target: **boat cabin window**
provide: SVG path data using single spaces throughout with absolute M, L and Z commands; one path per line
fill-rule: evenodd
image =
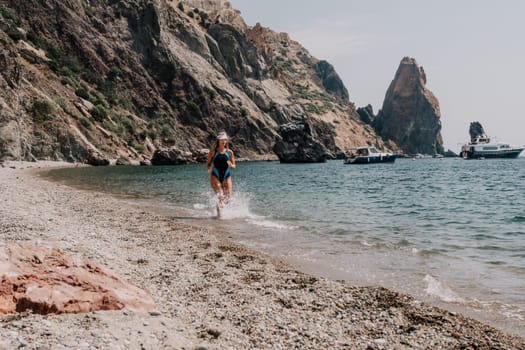
M 362 149 L 357 149 L 357 155 L 364 156 L 368 155 L 368 149 L 364 148 L 360 148 Z
M 378 151 L 373 147 L 371 147 L 370 150 L 371 153 L 378 153 Z
M 482 148 L 484 149 L 482 150 L 496 150 L 499 148 L 496 146 L 486 146 Z

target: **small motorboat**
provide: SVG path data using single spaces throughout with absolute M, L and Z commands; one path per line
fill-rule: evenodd
M 344 161 L 345 164 L 360 164 L 383 163 L 390 163 L 394 162 L 397 157 L 397 155 L 393 153 L 384 153 L 378 152 L 375 147 L 358 147 L 349 150 Z

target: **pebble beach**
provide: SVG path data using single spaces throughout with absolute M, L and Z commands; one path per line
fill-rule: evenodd
M 155 303 L 155 310 L 141 313 L 129 310 L 103 311 L 75 314 L 41 315 L 28 312 L 0 315 L 0 349 L 293 349 L 525 349 L 525 339 L 504 332 L 466 317 L 422 303 L 411 297 L 380 287 L 354 287 L 351 281 L 336 281 L 301 272 L 276 258 L 234 243 L 227 232 L 209 230 L 178 221 L 175 215 L 161 214 L 130 198 L 119 198 L 102 193 L 81 190 L 40 178 L 38 172 L 50 167 L 73 165 L 65 163 L 47 162 L 28 163 L 6 162 L 0 166 L 0 242 L 7 244 L 19 243 L 59 248 L 69 255 L 86 257 L 102 265 L 130 283 L 150 293 Z

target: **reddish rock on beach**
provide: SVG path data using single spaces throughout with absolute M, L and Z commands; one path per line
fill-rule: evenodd
M 30 310 L 35 313 L 44 314 L 75 313 L 88 312 L 98 310 L 113 310 L 128 309 L 136 311 L 149 311 L 154 309 L 155 305 L 151 296 L 145 291 L 123 280 L 105 268 L 87 259 L 66 255 L 61 249 L 15 244 L 0 244 L 0 314 L 19 312 Z

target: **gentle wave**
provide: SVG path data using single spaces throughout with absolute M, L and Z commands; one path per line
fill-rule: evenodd
M 248 223 L 253 225 L 260 226 L 267 228 L 277 229 L 282 230 L 294 230 L 298 228 L 298 226 L 293 226 L 287 225 L 273 221 L 260 218 L 261 219 L 251 219 L 247 220 Z
M 516 216 L 512 218 L 511 221 L 512 222 L 525 222 L 525 216 Z
M 503 303 L 496 301 L 482 301 L 477 299 L 473 299 L 466 302 L 472 307 L 479 310 L 491 310 L 496 312 L 500 314 L 509 319 L 513 319 L 519 321 L 525 321 L 525 310 L 509 304 Z
M 427 274 L 424 278 L 424 280 L 427 284 L 425 291 L 429 295 L 437 297 L 441 300 L 445 302 L 454 303 L 464 303 L 465 299 L 456 294 L 453 290 L 442 282 L 431 276 Z

